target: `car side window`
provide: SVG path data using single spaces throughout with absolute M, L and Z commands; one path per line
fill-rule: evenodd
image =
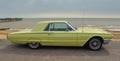
M 66 31 L 67 29 L 67 25 L 64 23 L 53 23 L 52 25 L 51 23 L 50 30 L 51 31 Z
M 51 31 L 54 30 L 54 24 L 52 22 L 49 26 L 49 30 Z
M 65 23 L 61 22 L 62 23 L 52 23 L 50 26 L 50 31 L 62 31 L 71 30 L 69 31 L 74 30 L 72 28 Z
M 49 31 L 52 30 L 50 31 L 54 30 L 53 23 L 49 23 L 44 30 L 45 31 Z
M 62 23 L 56 22 L 54 23 L 49 23 L 45 29 L 44 31 L 66 31 L 67 30 L 72 31 L 73 29 L 65 23 L 61 22 Z
M 45 31 L 49 31 L 49 28 L 50 24 L 48 24 L 44 30 Z

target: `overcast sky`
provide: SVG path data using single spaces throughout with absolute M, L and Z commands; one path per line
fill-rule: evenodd
M 47 18 L 47 17 L 52 18 L 50 17 L 54 18 L 58 17 L 59 18 L 69 18 L 74 17 L 72 18 L 87 17 L 93 18 L 97 17 L 100 18 L 98 17 L 115 18 L 120 18 L 120 0 L 0 0 L 0 16 L 1 18 L 8 17 L 22 17 L 33 18 L 31 17 L 40 18 L 42 17 Z

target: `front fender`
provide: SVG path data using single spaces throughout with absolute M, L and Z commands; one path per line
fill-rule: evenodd
M 77 45 L 79 46 L 83 46 L 92 38 L 98 36 L 96 37 L 100 37 L 104 40 L 103 41 L 107 39 L 112 39 L 112 35 L 110 34 L 106 34 L 102 33 L 104 34 L 100 33 L 101 34 L 97 33 L 92 34 L 94 33 L 80 33 L 78 34 L 78 38 Z

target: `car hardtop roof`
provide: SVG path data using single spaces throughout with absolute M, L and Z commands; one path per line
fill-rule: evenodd
M 65 22 L 66 23 L 68 21 L 62 21 L 58 20 L 60 21 L 57 20 L 55 21 L 43 21 L 38 23 L 48 23 L 59 22 Z

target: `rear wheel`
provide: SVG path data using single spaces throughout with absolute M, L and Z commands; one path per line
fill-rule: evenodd
M 34 42 L 30 42 L 32 43 L 28 43 L 28 46 L 33 49 L 36 49 L 40 47 L 40 43 Z
M 99 38 L 93 38 L 88 42 L 87 46 L 90 50 L 97 51 L 95 50 L 100 50 L 102 46 L 102 40 Z

